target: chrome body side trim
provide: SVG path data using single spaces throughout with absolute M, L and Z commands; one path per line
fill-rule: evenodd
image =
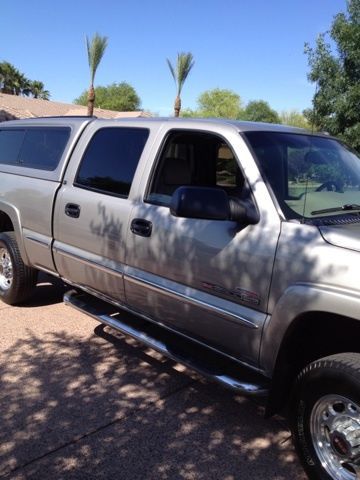
M 205 298 L 209 300 L 213 296 L 206 293 L 201 292 L 189 287 L 184 287 L 187 293 L 184 293 L 159 284 L 139 276 L 135 273 L 135 269 L 126 268 L 124 275 L 125 279 L 137 285 L 145 285 L 150 289 L 161 293 L 168 296 L 186 301 L 188 303 L 219 315 L 227 320 L 240 324 L 251 329 L 258 329 L 258 325 L 252 321 L 236 314 L 224 308 L 222 308 L 206 301 Z
M 60 277 L 59 273 L 52 270 L 46 268 L 40 265 L 36 265 L 36 268 L 41 271 L 55 277 L 60 278 Z
M 25 235 L 25 239 L 44 246 L 50 249 L 51 247 L 51 243 L 48 241 L 46 241 L 38 237 L 33 236 L 29 234 L 27 235 Z
M 38 232 L 41 221 L 40 221 L 37 226 L 35 224 L 33 229 L 22 227 L 22 235 L 25 249 L 32 266 L 38 269 L 44 269 L 51 272 L 55 272 L 55 266 L 53 261 L 52 250 L 51 248 L 52 244 L 52 239 L 51 232 L 43 233 Z M 50 217 L 46 218 L 50 211 L 44 212 L 45 222 L 50 219 Z
M 212 304 L 210 302 L 212 295 L 204 293 L 188 287 L 184 287 L 188 293 L 184 293 L 178 290 L 173 289 L 154 282 L 143 276 L 136 274 L 135 269 L 123 265 L 106 259 L 101 259 L 94 255 L 86 257 L 81 256 L 81 251 L 72 247 L 71 251 L 62 247 L 55 243 L 54 247 L 54 251 L 69 258 L 74 258 L 82 263 L 91 265 L 102 271 L 120 276 L 121 278 L 124 274 L 125 279 L 135 284 L 145 286 L 149 289 L 154 290 L 163 294 L 183 301 L 211 312 L 237 324 L 241 324 L 251 329 L 258 329 L 258 325 L 254 322 L 225 309 Z M 179 289 L 182 287 L 179 284 Z
M 86 252 L 86 256 L 85 258 L 83 250 L 74 247 L 66 248 L 59 246 L 59 242 L 55 242 L 53 247 L 53 251 L 66 257 L 75 259 L 83 264 L 94 266 L 98 269 L 106 273 L 110 273 L 117 276 L 122 277 L 124 272 L 124 268 L 122 264 L 113 261 L 97 255 Z

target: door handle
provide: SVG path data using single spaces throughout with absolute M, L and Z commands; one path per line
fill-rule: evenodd
M 136 218 L 132 220 L 130 228 L 132 233 L 133 233 L 140 236 L 146 237 L 150 237 L 152 232 L 152 222 L 149 221 L 144 219 L 142 219 Z
M 76 204 L 71 203 L 67 203 L 65 207 L 65 214 L 70 217 L 77 218 L 79 218 L 80 214 L 80 206 Z

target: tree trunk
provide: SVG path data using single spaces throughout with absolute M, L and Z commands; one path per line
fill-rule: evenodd
M 181 100 L 179 96 L 177 96 L 175 100 L 174 109 L 174 113 L 175 117 L 179 117 L 180 112 L 181 108 Z
M 94 87 L 95 86 L 91 85 L 88 92 L 88 116 L 93 116 L 95 99 L 95 92 Z

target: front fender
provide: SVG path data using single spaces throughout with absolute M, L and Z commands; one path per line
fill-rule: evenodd
M 260 365 L 270 377 L 272 376 L 279 351 L 286 334 L 297 319 L 302 315 L 317 312 L 339 315 L 360 321 L 360 291 L 351 291 L 325 285 L 318 285 L 307 283 L 301 283 L 289 287 L 279 299 L 271 316 L 269 316 L 265 324 L 262 338 L 260 354 Z

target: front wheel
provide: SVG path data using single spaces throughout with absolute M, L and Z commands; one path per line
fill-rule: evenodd
M 360 353 L 342 353 L 323 358 L 308 365 L 300 374 L 296 382 L 292 397 L 290 413 L 290 420 L 295 446 L 304 467 L 310 479 L 317 480 L 355 480 L 360 479 Z
M 19 249 L 16 240 L 14 232 L 0 233 L 0 299 L 4 302 L 11 305 L 22 303 L 29 298 L 36 284 L 38 271 L 25 265 L 21 257 Z

